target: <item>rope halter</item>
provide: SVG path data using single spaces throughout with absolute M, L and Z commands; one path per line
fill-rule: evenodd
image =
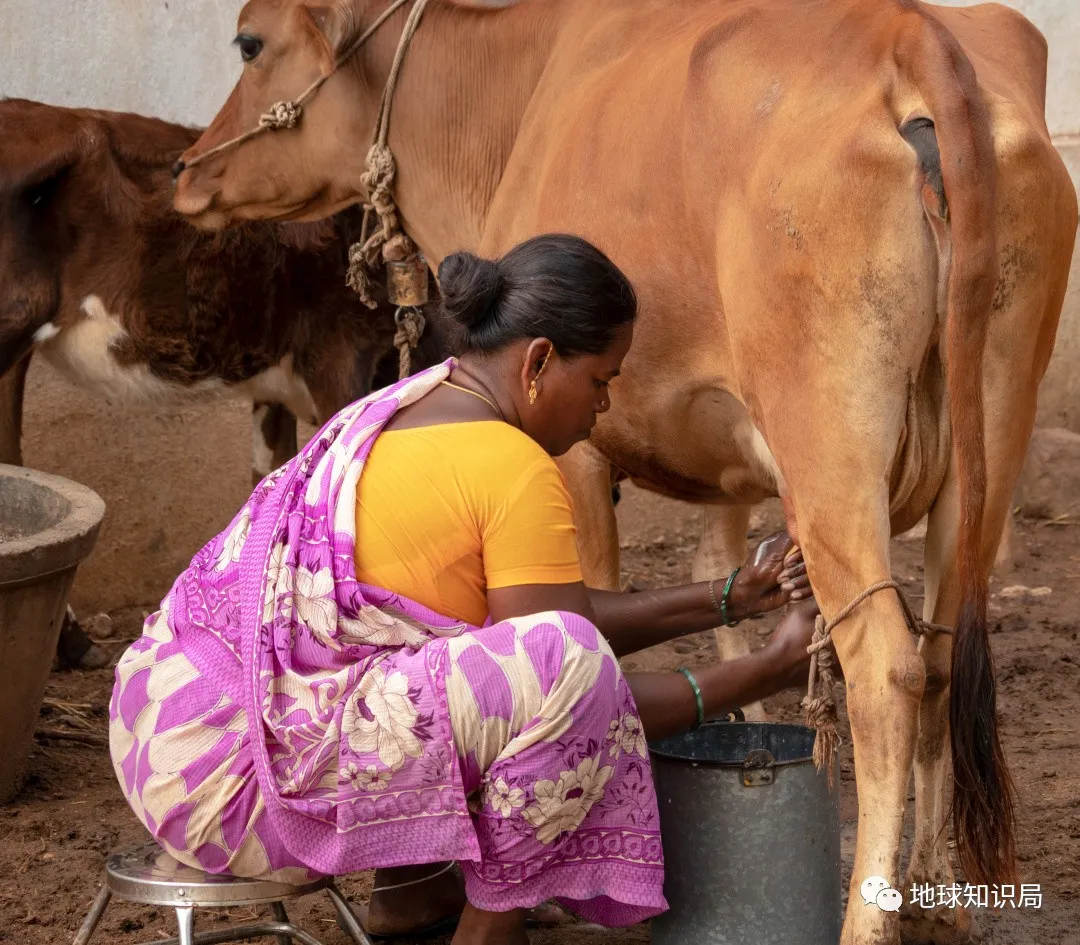
M 415 258 L 418 251 L 401 226 L 393 191 L 396 164 L 388 143 L 390 112 L 396 86 L 406 52 L 429 0 L 417 0 L 406 19 L 379 107 L 373 139 L 361 180 L 367 191 L 360 242 L 349 247 L 346 281 L 368 308 L 375 309 L 374 276 L 381 263 Z M 395 0 L 339 57 L 330 71 L 321 76 L 294 100 L 274 103 L 259 119 L 257 126 L 185 162 L 179 160 L 174 167 L 174 177 L 210 158 L 232 150 L 265 132 L 296 128 L 305 105 L 321 87 L 408 0 Z M 425 322 L 419 307 L 398 307 L 395 315 L 396 333 L 394 342 L 399 351 L 400 378 L 408 376 L 411 360 L 410 350 L 416 347 Z M 377 217 L 378 227 L 371 232 L 371 223 Z
M 276 102 L 260 117 L 257 126 L 187 161 L 176 163 L 176 177 L 184 170 L 193 168 L 213 157 L 231 150 L 267 131 L 291 129 L 297 126 L 305 104 L 310 100 L 323 84 L 337 72 L 345 62 L 367 42 L 391 15 L 404 5 L 409 0 L 395 0 L 338 58 L 331 69 L 317 79 L 295 99 Z M 429 0 L 416 0 L 417 6 L 422 10 Z M 407 46 L 408 40 L 403 32 L 402 43 Z M 419 20 L 414 7 L 413 15 Z

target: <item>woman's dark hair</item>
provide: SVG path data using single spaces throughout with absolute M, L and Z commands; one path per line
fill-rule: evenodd
M 552 234 L 537 236 L 518 245 L 497 260 L 484 259 L 467 252 L 454 253 L 442 260 L 438 273 L 444 315 L 461 326 L 463 350 L 493 351 L 522 338 L 547 337 L 561 356 L 602 353 L 610 346 L 618 328 L 636 318 L 637 298 L 628 279 L 611 260 L 586 240 L 572 235 Z

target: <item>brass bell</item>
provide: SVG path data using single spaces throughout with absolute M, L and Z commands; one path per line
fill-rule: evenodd
M 404 260 L 386 262 L 388 298 L 391 304 L 399 307 L 410 306 L 418 307 L 423 305 L 429 300 L 428 289 L 429 269 L 422 255 L 416 254 Z

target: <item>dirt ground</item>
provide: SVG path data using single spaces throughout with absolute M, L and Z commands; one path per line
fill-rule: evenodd
M 1021 522 L 1014 536 L 1012 566 L 993 580 L 992 641 L 997 665 L 1006 750 L 1019 794 L 1021 880 L 1041 884 L 1043 908 L 979 912 L 985 942 L 995 945 L 1080 945 L 1080 708 L 1077 633 L 1080 628 L 1080 527 Z M 145 835 L 119 793 L 105 750 L 75 742 L 39 739 L 30 763 L 31 779 L 19 798 L 0 809 L 0 941 L 28 945 L 68 943 L 100 885 L 104 856 L 115 847 L 140 841 Z M 628 488 L 619 509 L 625 575 L 644 588 L 687 582 L 699 528 L 696 509 Z M 105 733 L 111 670 L 52 674 L 40 725 Z M 132 945 L 176 933 L 172 917 L 166 910 L 113 901 L 92 942 L 102 945 Z M 649 941 L 646 926 L 614 931 L 581 924 L 531 933 L 533 945 L 629 945 Z M 711 632 L 648 650 L 625 661 L 628 668 L 666 668 L 704 663 L 716 658 Z M 857 808 L 846 724 L 840 787 L 846 885 L 853 854 Z M 328 945 L 345 945 L 326 900 L 311 896 L 291 907 L 292 915 Z M 907 537 L 893 541 L 894 570 L 915 600 L 921 592 L 921 542 Z M 118 652 L 139 632 L 143 607 L 113 609 L 113 638 L 105 643 Z M 799 694 L 791 690 L 766 705 L 777 720 L 797 720 Z M 199 915 L 204 930 L 253 914 L 250 909 Z M 341 880 L 347 894 L 362 900 L 370 886 L 370 875 L 362 874 Z M 776 525 L 775 508 L 756 518 L 756 539 Z M 1035 596 L 1002 589 L 1018 585 L 1052 590 Z M 754 626 L 762 640 L 775 619 Z M 151 609 L 166 588 L 159 588 L 144 604 Z

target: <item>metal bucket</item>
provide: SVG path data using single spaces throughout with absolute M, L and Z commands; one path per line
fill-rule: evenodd
M 800 725 L 717 721 L 703 726 L 695 732 L 650 743 L 659 806 L 661 832 L 665 861 L 665 894 L 671 909 L 652 921 L 651 945 L 838 945 L 841 929 L 841 865 L 838 790 L 829 791 L 825 772 L 817 773 L 812 760 L 814 730 Z

